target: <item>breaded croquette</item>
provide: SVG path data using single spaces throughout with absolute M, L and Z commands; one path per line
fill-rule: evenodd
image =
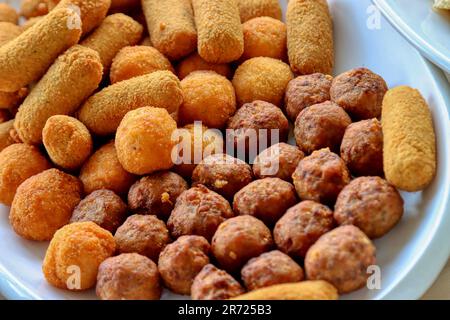
M 182 80 L 186 77 L 191 73 L 195 71 L 214 71 L 219 74 L 227 78 L 231 78 L 232 72 L 231 68 L 228 64 L 222 63 L 224 64 L 218 64 L 210 63 L 206 61 L 196 52 L 183 59 L 178 65 L 177 68 L 177 74 L 180 80 Z
M 22 0 L 20 7 L 20 15 L 28 19 L 35 17 L 42 16 L 48 13 L 48 8 L 46 0 Z
M 261 17 L 265 16 L 267 17 L 271 17 L 278 20 L 282 20 L 282 11 L 278 0 L 237 0 L 238 5 L 240 14 L 241 22 L 244 23 L 249 20 L 257 17 Z
M 57 59 L 44 76 L 32 90 L 21 106 L 16 116 L 15 127 L 22 141 L 32 144 L 38 144 L 42 142 L 42 131 L 48 118 L 53 115 L 62 114 L 72 114 L 80 105 L 98 86 L 102 77 L 102 67 L 99 56 L 94 50 L 78 45 L 76 45 L 67 51 Z
M 9 22 L 15 24 L 19 23 L 18 22 L 19 16 L 16 10 L 8 4 L 6 3 L 0 3 L 0 22 Z
M 192 0 L 198 36 L 198 52 L 203 59 L 212 63 L 228 63 L 233 61 L 239 59 L 243 52 L 244 48 L 242 26 L 240 22 L 239 11 L 236 0 Z
M 14 124 L 14 120 L 13 119 L 2 123 L 0 123 L 0 152 L 7 147 L 15 143 L 15 141 L 11 135 L 10 133 L 13 128 Z
M 114 59 L 112 65 L 111 64 L 110 79 L 112 84 L 120 81 L 147 74 L 160 70 L 166 70 L 174 72 L 174 70 L 169 60 L 156 49 L 150 46 L 133 46 L 121 49 Z
M 190 0 L 142 0 L 142 7 L 146 19 L 151 41 L 154 47 L 169 58 L 176 60 L 188 55 L 196 49 L 197 41 L 197 32 L 195 26 L 192 8 Z
M 331 74 L 333 69 L 334 61 L 333 28 L 333 24 L 328 5 L 327 0 L 291 0 L 288 4 L 286 17 L 287 25 L 287 45 L 290 64 L 294 72 L 301 74 L 308 74 L 317 73 Z
M 8 22 L 0 22 L 0 47 L 10 41 L 19 36 L 22 32 L 22 28 L 15 24 Z

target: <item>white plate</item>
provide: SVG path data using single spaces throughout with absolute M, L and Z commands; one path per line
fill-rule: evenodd
M 450 11 L 446 10 L 435 10 L 432 6 L 434 1 L 430 0 L 373 0 L 379 8 L 396 29 L 400 31 L 406 39 L 412 43 L 425 56 L 441 68 L 450 74 Z
M 400 223 L 385 237 L 375 242 L 377 249 L 377 259 L 382 271 L 382 290 L 373 290 L 363 289 L 343 297 L 347 299 L 415 299 L 420 297 L 432 283 L 449 257 L 450 249 L 450 207 L 449 203 L 450 159 L 450 120 L 446 105 L 450 106 L 449 87 L 442 73 L 418 54 L 389 24 L 386 20 L 381 19 L 380 29 L 369 29 L 366 24 L 374 9 L 369 0 L 329 0 L 335 24 L 336 60 L 336 74 L 357 66 L 365 66 L 382 75 L 390 87 L 403 84 L 418 88 L 428 102 L 432 111 L 437 135 L 438 161 L 438 172 L 436 178 L 430 187 L 422 193 L 409 194 L 403 193 L 406 212 Z M 45 253 L 46 244 L 27 241 L 15 235 L 8 223 L 8 209 L 0 206 L 0 291 L 9 299 L 91 299 L 96 297 L 92 291 L 81 293 L 72 293 L 56 289 L 47 284 L 41 272 L 41 263 Z M 178 298 L 165 291 L 164 298 Z

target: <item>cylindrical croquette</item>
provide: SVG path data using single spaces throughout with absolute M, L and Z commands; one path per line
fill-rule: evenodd
M 18 22 L 19 16 L 17 12 L 13 7 L 6 3 L 0 3 L 0 22 L 9 22 L 15 24 L 19 23 Z
M 66 9 L 59 10 L 55 10 L 16 38 L 12 40 L 0 47 L 0 91 L 9 92 L 14 92 L 39 79 L 44 74 L 60 53 L 77 43 L 82 30 L 68 27 L 68 19 L 72 19 L 73 11 Z
M 282 12 L 279 0 L 237 0 L 241 21 L 243 23 L 251 19 L 258 17 L 271 17 L 278 20 L 282 20 Z
M 191 53 L 196 49 L 197 41 L 197 32 L 195 26 L 192 7 L 190 0 L 142 0 L 142 7 L 146 19 L 151 41 L 155 48 L 171 59 L 178 59 Z
M 14 24 L 9 22 L 0 22 L 0 46 L 1 46 L 12 40 L 17 37 L 22 33 L 22 28 L 17 25 Z
M 328 5 L 327 0 L 291 0 L 288 4 L 286 17 L 287 25 L 287 42 L 289 61 L 294 72 L 301 74 L 311 74 L 317 72 L 327 74 L 331 74 L 333 69 L 334 61 L 333 24 Z
M 80 105 L 98 86 L 102 77 L 102 67 L 99 56 L 95 51 L 85 47 L 77 45 L 73 47 L 59 57 L 33 89 L 22 104 L 16 116 L 15 127 L 22 141 L 32 144 L 38 144 L 42 142 L 42 131 L 48 118 L 57 114 L 67 115 L 73 113 Z
M 150 106 L 162 108 L 166 109 L 171 114 L 177 111 L 183 101 L 183 97 L 180 82 L 176 76 L 170 71 L 156 71 L 156 72 L 119 82 L 106 88 L 89 98 L 79 111 L 78 117 L 94 134 L 101 135 L 113 134 L 118 127 L 120 122 L 127 112 L 141 107 Z
M 436 172 L 436 141 L 432 117 L 428 105 L 422 96 L 419 91 L 406 86 L 399 86 L 388 91 L 384 98 L 382 108 L 383 152 L 384 172 L 387 180 L 397 188 L 411 192 L 422 190 L 433 180 Z
M 48 8 L 46 0 L 24 0 L 21 2 L 20 9 L 20 15 L 28 19 L 35 17 L 42 16 L 48 13 Z
M 218 64 L 210 63 L 206 61 L 196 52 L 195 52 L 184 59 L 180 61 L 177 67 L 177 74 L 180 80 L 182 80 L 186 77 L 191 73 L 195 71 L 214 71 L 219 74 L 227 78 L 231 78 L 232 72 L 231 67 L 227 64 Z
M 239 59 L 244 50 L 243 32 L 236 0 L 192 0 L 195 17 L 195 21 L 198 34 L 198 52 L 203 59 L 212 63 L 227 63 Z

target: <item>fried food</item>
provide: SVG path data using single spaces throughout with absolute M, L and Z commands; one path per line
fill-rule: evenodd
M 23 101 L 30 91 L 25 87 L 15 92 L 0 92 L 0 109 L 4 109 L 15 110 Z
M 241 22 L 244 23 L 249 20 L 258 17 L 271 17 L 278 20 L 282 20 L 282 11 L 278 0 L 239 0 L 237 1 L 240 14 Z
M 11 135 L 11 130 L 13 130 L 14 126 L 14 119 L 8 121 L 0 123 L 0 152 L 7 147 L 15 143 L 15 141 Z
M 0 22 L 0 47 L 3 45 L 19 36 L 22 32 L 22 28 L 19 26 L 15 24 L 8 22 Z
M 15 24 L 19 23 L 18 22 L 19 16 L 17 12 L 13 7 L 6 3 L 0 3 L 0 22 L 9 22 Z
M 28 19 L 20 26 L 23 32 L 30 28 L 37 23 L 45 18 L 45 14 L 44 16 L 40 16 L 34 17 Z
M 217 64 L 208 62 L 203 59 L 196 51 L 190 55 L 179 62 L 177 69 L 177 74 L 181 81 L 190 74 L 195 71 L 214 71 L 219 74 L 227 78 L 231 78 L 232 72 L 231 68 L 228 64 L 224 63 Z
M 35 17 L 46 15 L 48 12 L 47 0 L 22 0 L 21 2 L 20 9 L 20 15 L 28 19 Z

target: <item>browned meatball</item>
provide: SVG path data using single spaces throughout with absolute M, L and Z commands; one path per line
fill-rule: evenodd
M 181 193 L 188 189 L 188 184 L 182 177 L 175 173 L 166 171 L 167 172 L 159 172 L 142 178 L 131 187 L 128 194 L 128 203 L 131 210 L 137 214 L 152 214 L 156 215 L 161 219 L 166 220 L 169 216 L 174 207 L 176 200 Z
M 396 225 L 403 215 L 403 200 L 397 190 L 385 180 L 379 177 L 361 177 L 352 181 L 342 190 L 337 199 L 335 207 L 334 218 L 338 223 L 343 225 L 352 224 L 358 227 L 370 238 L 379 238 L 391 230 Z
M 253 177 L 251 168 L 248 164 L 241 160 L 230 156 L 226 154 L 214 154 L 202 160 L 195 169 L 192 176 L 192 185 L 195 186 L 202 184 L 214 191 L 220 194 L 229 200 L 232 200 L 235 193 L 241 189 L 253 180 Z
M 375 247 L 367 236 L 361 230 L 353 225 L 339 227 L 323 235 L 308 251 L 305 260 L 305 268 L 307 279 L 312 280 L 322 280 L 327 281 L 336 287 L 340 293 L 345 293 L 353 291 L 363 287 L 366 283 L 369 274 L 366 269 L 377 262 L 375 256 L 376 251 Z
M 182 236 L 174 242 L 170 244 L 161 252 L 158 263 L 159 272 L 166 286 L 171 290 L 176 293 L 187 295 L 191 293 L 191 286 L 197 274 L 201 271 L 203 267 L 209 263 L 209 259 L 208 255 L 210 250 L 210 246 L 207 240 L 203 237 L 190 235 L 191 236 Z
M 304 200 L 311 200 L 329 205 L 333 205 L 339 193 L 350 181 L 350 174 L 344 162 L 339 156 L 332 152 L 327 148 L 312 152 L 314 153 L 300 161 L 298 166 L 293 175 L 294 186 L 300 198 Z
M 292 182 L 292 175 L 296 168 L 300 160 L 304 159 L 304 153 L 295 146 L 290 145 L 286 143 L 278 143 L 264 150 L 255 158 L 253 166 L 253 172 L 255 176 L 259 178 L 272 177 L 276 177 L 289 182 Z
M 343 108 L 355 119 L 359 120 L 379 117 L 381 114 L 381 107 L 384 96 L 388 89 L 386 83 L 382 77 L 365 68 L 357 68 L 348 71 L 338 76 L 333 80 L 330 92 L 331 100 L 335 102 Z
M 170 241 L 169 233 L 164 222 L 160 220 L 155 216 L 151 215 L 133 215 L 128 217 L 124 224 L 118 228 L 115 234 L 115 238 L 118 252 L 123 253 L 138 253 L 148 257 L 156 262 L 161 251 Z
M 251 215 L 261 220 L 271 227 L 286 211 L 290 207 L 297 203 L 297 199 L 294 186 L 290 183 L 278 178 L 265 178 L 263 179 L 254 181 L 242 189 L 235 195 L 233 203 L 233 208 L 236 213 L 240 215 Z
M 232 218 L 227 220 L 220 225 L 215 234 L 212 241 L 212 251 L 219 264 L 226 270 L 230 272 L 236 272 L 251 258 L 259 255 L 269 250 L 272 246 L 273 242 L 270 230 L 266 227 L 264 223 L 253 216 L 246 215 Z
M 344 110 L 333 102 L 328 101 L 323 103 L 314 105 L 301 111 L 295 122 L 295 126 L 294 133 L 296 142 L 300 149 L 309 154 L 315 150 L 327 147 L 334 151 L 338 151 L 347 126 L 351 124 L 351 119 Z
M 342 158 L 348 167 L 351 173 L 356 176 L 383 176 L 383 135 L 380 121 L 374 118 L 375 119 L 364 120 L 354 123 L 348 126 L 345 132 L 340 149 L 340 153 Z
M 103 300 L 159 300 L 162 291 L 158 269 L 155 263 L 146 257 L 135 253 L 128 253 L 106 259 L 100 264 L 97 277 L 96 293 L 99 298 Z
M 104 189 L 100 189 L 93 192 L 84 198 L 74 209 L 70 222 L 75 222 L 90 221 L 94 222 L 103 228 L 113 233 L 114 233 L 119 226 L 124 222 L 127 212 L 127 205 L 123 202 L 121 198 L 112 191 Z
M 241 285 L 230 275 L 226 272 L 217 268 L 212 263 L 204 266 L 200 273 L 195 278 L 191 288 L 191 296 L 193 300 L 224 300 L 241 295 L 245 292 Z
M 312 245 L 324 234 L 329 231 L 334 227 L 333 212 L 326 206 L 310 200 L 306 200 L 301 202 L 288 210 L 276 224 L 273 232 L 276 245 L 280 250 L 294 258 L 298 258 L 303 259 L 311 245 Z
M 243 268 L 241 271 L 241 277 L 245 285 L 249 291 L 278 284 L 303 281 L 304 276 L 302 268 L 293 260 L 287 255 L 277 250 L 275 250 L 263 254 L 255 258 L 250 259 L 248 263 Z
M 299 113 L 304 109 L 313 105 L 321 103 L 330 100 L 330 89 L 333 78 L 332 76 L 319 73 L 315 73 L 310 75 L 302 75 L 290 81 L 286 89 L 285 98 L 286 112 L 289 118 L 293 121 L 295 121 Z

